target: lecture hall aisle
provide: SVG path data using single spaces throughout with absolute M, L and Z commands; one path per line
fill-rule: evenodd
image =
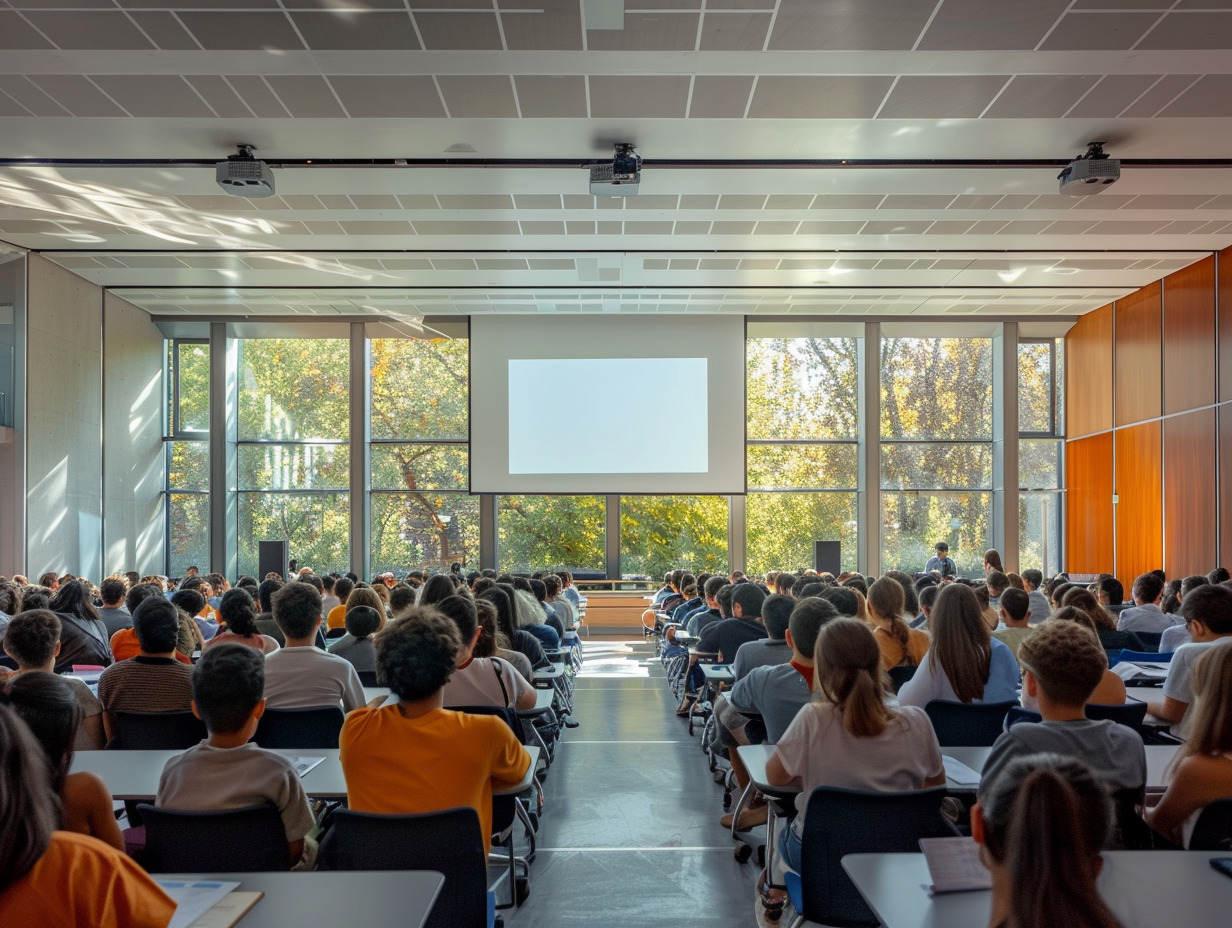
M 731 837 L 719 824 L 722 789 L 713 782 L 697 738 L 689 736 L 685 721 L 674 716 L 675 706 L 650 643 L 584 640 L 586 662 L 576 682 L 573 712 L 581 727 L 566 732 L 544 786 L 548 804 L 540 829 L 538 857 L 532 866 L 530 898 L 520 910 L 504 912 L 509 928 L 556 928 L 562 926 L 609 924 L 643 928 L 741 928 L 755 925 L 753 890 L 758 870 L 754 862 L 742 865 L 733 860 Z

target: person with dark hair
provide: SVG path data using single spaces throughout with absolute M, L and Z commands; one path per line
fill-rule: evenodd
M 1120 631 L 1138 631 L 1161 633 L 1171 626 L 1180 623 L 1180 619 L 1175 619 L 1161 610 L 1160 603 L 1164 590 L 1165 583 L 1154 572 L 1142 574 L 1134 580 L 1132 591 L 1135 606 L 1121 612 L 1116 622 L 1116 628 Z
M 317 648 L 317 634 L 321 621 L 321 596 L 313 585 L 290 581 L 272 596 L 273 618 L 283 632 L 286 644 L 279 650 L 266 655 L 265 680 L 265 696 L 270 708 L 303 708 L 342 705 L 343 712 L 349 712 L 365 704 L 363 690 L 354 667 L 347 660 Z
M 442 690 L 442 703 L 445 707 L 480 705 L 520 709 L 534 708 L 536 698 L 534 690 L 509 662 L 495 656 L 477 657 L 472 653 L 481 633 L 475 604 L 468 596 L 454 595 L 441 600 L 434 608 L 454 622 L 458 629 L 461 644 L 457 658 L 457 668 Z
M 928 559 L 924 568 L 924 573 L 938 572 L 943 578 L 956 576 L 958 571 L 955 561 L 949 555 L 949 547 L 947 542 L 941 541 L 934 545 L 935 554 Z
M 992 632 L 993 637 L 1005 644 L 1017 655 L 1019 647 L 1032 631 L 1030 627 L 1030 602 L 1028 594 L 1021 590 L 1010 588 L 1002 594 L 998 610 L 1001 622 L 1000 626 Z
M 105 625 L 90 600 L 84 584 L 79 581 L 70 581 L 57 589 L 46 607 L 59 616 L 61 623 L 61 648 L 55 671 L 61 673 L 71 670 L 73 665 L 108 666 L 113 660 Z
M 346 613 L 346 634 L 333 640 L 328 647 L 329 653 L 343 658 L 353 665 L 357 671 L 375 671 L 375 648 L 373 637 L 382 626 L 382 615 L 370 606 L 355 606 Z
M 1191 643 L 1192 639 L 1187 626 L 1182 620 L 1181 624 L 1175 625 L 1167 629 L 1162 633 L 1159 643 L 1159 649 L 1160 653 L 1173 652 L 1183 644 Z M 1183 579 L 1180 588 L 1181 601 L 1200 586 L 1205 586 L 1211 584 L 1207 575 L 1193 575 Z M 1179 603 L 1177 611 L 1179 616 Z
M 695 648 L 698 652 L 719 654 L 721 661 L 728 662 L 733 661 L 740 646 L 747 642 L 767 637 L 768 633 L 761 619 L 762 609 L 767 596 L 758 586 L 750 582 L 735 584 L 732 591 L 732 617 L 709 625 L 703 630 Z
M 315 859 L 315 844 L 308 836 L 316 823 L 294 764 L 285 756 L 259 747 L 251 741 L 265 707 L 263 693 L 265 661 L 257 649 L 229 641 L 204 653 L 192 672 L 192 709 L 205 724 L 209 738 L 167 761 L 161 774 L 155 805 L 178 811 L 221 811 L 268 803 L 279 810 L 287 840 L 288 866 L 309 870 Z
M 124 604 L 130 616 L 135 612 L 137 607 L 147 598 L 151 596 L 161 596 L 161 590 L 156 586 L 149 583 L 140 583 L 129 588 L 125 597 Z
M 401 618 L 407 611 L 415 606 L 416 590 L 408 584 L 404 582 L 398 584 L 389 592 L 389 610 L 391 618 L 396 619 Z
M 1098 603 L 1111 613 L 1115 614 L 1123 611 L 1128 607 L 1123 603 L 1124 591 L 1122 583 L 1114 577 L 1103 577 L 1098 582 Z
M 175 659 L 181 614 L 176 606 L 161 597 L 150 597 L 141 604 L 134 615 L 134 629 L 140 649 L 136 656 L 119 661 L 106 669 L 99 678 L 98 695 L 103 708 L 103 723 L 108 740 L 116 738 L 115 712 L 182 712 L 191 710 L 191 667 Z
M 876 640 L 882 652 L 886 669 L 899 666 L 916 666 L 929 649 L 929 637 L 925 633 L 910 627 L 905 619 L 905 589 L 900 581 L 893 576 L 887 575 L 874 582 L 870 588 L 866 602 L 866 611 Z M 912 587 L 913 600 L 916 595 Z
M 260 610 L 256 619 L 257 632 L 273 638 L 280 647 L 285 646 L 285 639 L 281 630 L 273 619 L 272 610 L 272 597 L 283 585 L 282 581 L 275 579 L 264 579 L 258 587 L 257 597 Z
M 722 612 L 718 598 L 720 591 L 731 586 L 724 576 L 712 576 L 705 581 L 702 591 L 704 609 L 695 610 L 686 621 L 686 631 L 695 636 L 700 635 L 703 629 L 713 623 L 720 621 L 725 617 Z M 730 614 L 730 598 L 727 605 Z
M 479 593 L 479 597 L 490 601 L 497 608 L 497 627 L 509 640 L 511 648 L 523 654 L 529 661 L 533 669 L 548 667 L 551 663 L 538 639 L 523 629 L 517 627 L 512 598 L 512 588 L 502 584 L 494 584 Z
M 93 928 L 167 928 L 177 905 L 127 854 L 92 837 L 60 829 L 60 812 L 45 751 L 13 710 L 0 705 L 0 926 L 89 926 Z
M 327 629 L 341 628 L 345 626 L 345 620 L 346 604 L 351 593 L 357 585 L 355 581 L 348 576 L 344 576 L 336 579 L 334 583 L 334 594 L 338 601 L 338 605 L 333 606 L 326 614 L 326 625 Z
M 222 624 L 221 630 L 205 644 L 204 651 L 225 642 L 239 643 L 267 654 L 280 649 L 277 641 L 270 636 L 261 634 L 257 626 L 257 615 L 256 606 L 251 597 L 245 590 L 237 588 L 227 591 L 220 600 L 219 614 Z
M 533 686 L 533 669 L 528 658 L 520 652 L 510 648 L 508 638 L 499 630 L 497 622 L 497 609 L 493 601 L 481 597 L 472 599 L 476 611 L 480 634 L 473 651 L 474 657 L 499 657 L 511 664 L 528 684 Z
M 1192 677 L 1193 665 L 1202 654 L 1213 648 L 1232 646 L 1232 589 L 1219 585 L 1207 584 L 1194 589 L 1182 602 L 1180 613 L 1191 636 L 1192 643 L 1183 645 L 1174 652 L 1162 691 L 1163 700 L 1148 701 L 1148 713 L 1172 723 L 1172 734 L 1185 739 L 1190 705 L 1195 701 Z
M 762 621 L 768 636 L 748 642 L 739 646 L 732 664 L 734 679 L 739 680 L 755 667 L 782 664 L 790 662 L 792 651 L 786 639 L 790 616 L 797 601 L 784 594 L 772 594 L 764 600 L 761 610 Z
M 321 577 L 322 587 L 322 609 L 327 617 L 331 610 L 342 602 L 335 593 L 335 585 L 337 577 L 332 573 Z
M 986 575 L 995 570 L 1004 573 L 1005 570 L 1000 553 L 997 549 L 991 548 L 985 551 L 983 560 L 984 564 L 984 571 Z
M 420 589 L 418 597 L 418 605 L 423 606 L 434 605 L 446 598 L 455 594 L 455 588 L 448 575 L 442 574 L 435 574 L 428 578 Z
M 529 582 L 537 607 L 544 616 L 544 625 L 553 629 L 557 634 L 557 640 L 563 637 L 565 630 L 565 625 L 561 618 L 547 602 L 547 588 L 543 580 L 532 578 Z
M 1030 599 L 1031 625 L 1037 625 L 1046 620 L 1052 610 L 1047 595 L 1039 589 L 1044 585 L 1043 572 L 1037 569 L 1031 568 L 1022 571 L 1021 575 L 1024 583 L 1024 588 Z
M 131 614 L 125 606 L 125 598 L 129 588 L 124 581 L 116 577 L 109 577 L 103 581 L 99 588 L 102 605 L 99 614 L 105 626 L 108 639 L 119 629 L 133 626 Z
M 1231 576 L 1227 568 L 1223 567 L 1215 567 L 1207 576 L 1208 582 L 1213 585 L 1228 582 Z
M 920 616 L 915 622 L 910 623 L 912 628 L 927 632 L 932 610 L 942 586 L 934 584 L 925 587 L 919 591 L 918 596 L 920 608 Z
M 339 738 L 339 755 L 348 788 L 348 806 L 352 811 L 383 814 L 423 813 L 464 806 L 476 809 L 485 846 L 492 835 L 492 791 L 515 785 L 527 774 L 531 759 L 505 721 L 500 717 L 449 711 L 443 708 L 444 687 L 454 672 L 464 646 L 457 624 L 436 608 L 416 608 L 403 619 L 386 627 L 376 639 L 378 675 L 398 698 L 397 703 L 361 708 L 348 715 Z

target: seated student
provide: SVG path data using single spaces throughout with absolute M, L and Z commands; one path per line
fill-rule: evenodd
M 1009 586 L 1008 574 L 995 570 L 988 573 L 986 580 L 986 584 L 989 596 L 989 604 L 994 610 L 998 609 L 1000 602 L 1000 597 Z
M 545 605 L 555 611 L 565 631 L 573 629 L 576 623 L 576 611 L 570 600 L 562 595 L 562 580 L 558 575 L 550 574 L 543 578 L 545 589 Z
M 910 628 L 904 619 L 905 595 L 901 582 L 887 575 L 875 581 L 869 589 L 866 608 L 873 632 L 883 656 L 883 662 L 886 669 L 899 666 L 916 666 L 929 649 L 929 637 L 926 633 Z
M 703 631 L 694 649 L 701 653 L 718 653 L 720 661 L 727 662 L 733 661 L 740 646 L 747 642 L 765 638 L 769 635 L 760 619 L 766 595 L 758 586 L 749 582 L 734 585 L 732 592 L 732 617 L 709 625 Z
M 508 640 L 498 627 L 496 606 L 490 601 L 481 597 L 472 600 L 475 607 L 480 634 L 473 651 L 473 657 L 498 657 L 509 662 L 528 685 L 533 685 L 533 669 L 528 658 L 523 654 L 508 647 Z
M 904 603 L 901 615 L 904 621 L 909 624 L 915 620 L 919 614 L 918 592 L 913 577 L 904 571 L 894 570 L 887 570 L 883 576 L 897 581 L 904 591 Z
M 1146 573 L 1136 578 L 1132 588 L 1132 594 L 1135 606 L 1120 612 L 1116 624 L 1117 631 L 1139 631 L 1160 633 L 1179 622 L 1175 618 L 1164 613 L 1159 606 L 1163 594 L 1164 582 L 1155 573 Z
M 272 597 L 282 586 L 282 582 L 274 579 L 266 579 L 259 585 L 257 595 L 258 604 L 261 611 L 257 614 L 256 624 L 258 632 L 274 639 L 280 647 L 285 646 L 285 639 L 281 630 L 273 620 L 272 611 Z
M 1116 615 L 1126 610 L 1130 605 L 1124 603 L 1124 588 L 1120 581 L 1110 576 L 1106 576 L 1098 581 L 1098 591 L 1097 596 L 1099 604 L 1111 614 Z
M 1024 692 L 1036 700 L 1043 719 L 1040 723 L 1018 722 L 999 736 L 983 767 L 983 777 L 994 777 L 1014 758 L 1041 753 L 1051 753 L 1080 760 L 1100 779 L 1114 789 L 1142 789 L 1146 781 L 1145 752 L 1141 736 L 1129 727 L 1106 720 L 1090 720 L 1085 717 L 1085 707 L 1107 668 L 1107 654 L 1091 631 L 1074 622 L 1052 620 L 1037 628 L 1021 644 L 1018 657 L 1022 668 Z
M 123 838 L 115 817 L 110 793 L 102 780 L 96 774 L 85 772 L 69 773 L 73 757 L 73 743 L 81 718 L 81 711 L 70 684 L 65 680 L 45 671 L 31 671 L 14 678 L 0 696 L 0 702 L 7 703 L 26 724 L 45 750 L 50 774 L 49 784 L 60 798 L 60 826 L 65 830 L 93 836 L 120 850 L 124 849 Z
M 703 629 L 709 625 L 723 620 L 725 617 L 720 608 L 719 594 L 724 588 L 728 588 L 729 598 L 732 587 L 725 576 L 712 576 L 706 580 L 702 590 L 704 609 L 695 610 L 686 621 L 685 625 L 688 632 L 693 635 L 700 635 Z
M 192 615 L 204 604 L 204 599 L 197 589 L 175 591 L 168 600 L 179 610 L 177 635 L 173 658 L 186 665 L 191 664 L 193 654 L 204 648 L 204 639 Z M 111 638 L 110 645 L 115 661 L 122 661 L 134 657 L 142 651 L 134 629 L 130 627 L 118 631 Z
M 528 581 L 523 578 L 515 578 L 513 602 L 518 627 L 533 635 L 540 643 L 545 651 L 556 650 L 560 648 L 560 635 L 556 629 L 546 623 L 546 615 L 530 589 Z
M 141 603 L 133 617 L 134 629 L 140 648 L 138 655 L 118 662 L 107 668 L 99 678 L 98 693 L 103 709 L 104 728 L 109 741 L 116 737 L 115 712 L 188 712 L 191 708 L 191 667 L 176 660 L 174 655 L 180 622 L 180 611 L 171 603 L 160 597 L 150 597 Z
M 1000 620 L 996 609 L 992 606 L 989 591 L 987 585 L 983 584 L 972 587 L 980 607 L 982 617 L 989 630 L 995 630 Z
M 533 578 L 528 581 L 530 585 L 532 594 L 540 611 L 544 614 L 544 624 L 550 627 L 557 633 L 558 641 L 564 634 L 565 624 L 547 602 L 546 584 L 542 580 Z
M 114 577 L 109 577 L 103 581 L 99 588 L 102 606 L 99 610 L 100 617 L 106 627 L 106 632 L 108 639 L 117 631 L 126 627 L 131 627 L 132 623 L 131 615 L 124 603 L 128 588 L 124 580 Z
M 365 704 L 363 690 L 354 667 L 346 660 L 316 647 L 318 629 L 321 623 L 321 596 L 313 585 L 291 580 L 272 596 L 273 617 L 285 636 L 286 646 L 266 656 L 264 694 L 269 708 L 309 708 L 342 704 L 343 712 L 349 712 Z
M 768 636 L 740 645 L 732 663 L 732 671 L 736 680 L 740 680 L 755 667 L 785 664 L 791 660 L 792 649 L 786 638 L 790 617 L 796 602 L 791 596 L 780 594 L 768 595 L 762 605 L 762 621 Z
M 203 651 L 226 642 L 242 644 L 260 651 L 264 654 L 270 653 L 279 649 L 278 642 L 270 636 L 261 634 L 256 626 L 257 616 L 256 606 L 249 594 L 241 588 L 226 591 L 220 602 L 219 614 L 222 625 L 220 630 L 206 642 Z
M 1162 633 L 1159 644 L 1159 653 L 1172 652 L 1182 645 L 1192 642 L 1192 638 L 1186 625 L 1182 620 L 1181 624 L 1173 625 Z M 1200 586 L 1204 586 L 1210 583 L 1209 579 L 1204 576 L 1195 575 L 1186 578 L 1182 581 L 1180 593 L 1181 601 L 1195 589 Z
M 1167 790 L 1157 806 L 1147 814 L 1148 823 L 1171 841 L 1188 846 L 1194 826 L 1203 808 L 1215 800 L 1232 797 L 1232 646 L 1205 650 L 1195 662 L 1192 673 L 1194 699 L 1187 741 L 1178 749 L 1166 771 Z
M 372 639 L 380 628 L 382 621 L 380 614 L 374 609 L 368 606 L 356 606 L 348 611 L 345 616 L 346 634 L 333 640 L 328 647 L 329 653 L 342 657 L 351 663 L 357 671 L 375 671 L 375 647 Z
M 61 622 L 61 650 L 57 659 L 56 672 L 66 672 L 71 670 L 73 665 L 108 666 L 113 659 L 106 632 L 106 627 L 88 596 L 85 585 L 78 581 L 70 581 L 57 589 L 45 607 L 57 614 Z M 34 608 L 32 604 L 28 606 L 23 599 L 23 607 Z
M 334 585 L 334 593 L 338 601 L 338 605 L 333 606 L 326 615 L 326 625 L 328 629 L 345 627 L 345 620 L 346 604 L 351 593 L 355 587 L 355 582 L 344 576 L 336 579 Z
M 88 836 L 59 829 L 58 799 L 50 784 L 53 777 L 44 752 L 33 735 L 11 709 L 0 705 L 0 926 L 78 926 L 87 928 L 166 928 L 177 906 L 145 872 L 121 850 Z
M 993 633 L 993 637 L 1007 645 L 1017 658 L 1019 646 L 1032 632 L 1030 625 L 1031 613 L 1029 595 L 1023 591 L 1011 588 L 1003 592 L 999 601 L 999 613 L 1001 624 Z
M 1099 894 L 1096 882 L 1102 866 L 1100 852 L 1111 837 L 1114 820 L 1112 804 L 1105 788 L 1080 761 L 1043 754 L 1015 759 L 996 778 L 984 777 L 979 788 L 979 802 L 972 810 L 972 838 L 980 844 L 980 858 L 992 875 L 992 902 L 989 925 L 1022 928 L 1121 928 Z
M 784 829 L 780 845 L 786 865 L 798 873 L 805 812 L 812 792 L 820 785 L 865 790 L 900 791 L 943 785 L 946 781 L 939 744 L 931 723 L 922 709 L 911 706 L 891 707 L 887 702 L 889 685 L 880 648 L 868 627 L 854 619 L 838 618 L 823 624 L 815 646 L 815 699 L 802 708 L 776 745 L 765 770 L 770 784 L 785 786 L 797 781 L 803 787 L 796 799 L 797 814 L 790 828 Z M 769 889 L 758 896 L 770 922 L 782 910 L 782 894 Z
M 315 859 L 315 844 L 308 836 L 316 823 L 295 766 L 281 754 L 261 748 L 251 741 L 265 707 L 263 693 L 265 662 L 259 650 L 232 642 L 209 648 L 192 671 L 192 710 L 205 724 L 209 739 L 168 760 L 161 774 L 155 803 L 158 807 L 182 811 L 205 811 L 235 809 L 265 803 L 275 805 L 283 819 L 287 842 L 288 866 L 308 870 Z
M 1124 705 L 1127 700 L 1127 690 L 1123 679 L 1112 670 L 1106 669 L 1103 673 L 1101 680 L 1087 700 L 1088 704 L 1105 705 Z M 1089 631 L 1096 633 L 1097 629 L 1087 613 L 1072 606 L 1064 606 L 1053 613 L 1049 621 L 1068 622 L 1077 624 Z M 1023 689 L 1020 700 L 1023 707 L 1031 711 L 1038 711 L 1039 707 L 1035 699 Z
M 1106 651 L 1110 652 L 1125 649 L 1140 651 L 1151 650 L 1135 631 L 1119 630 L 1113 616 L 1100 606 L 1094 596 L 1085 588 L 1070 586 L 1062 595 L 1062 606 L 1074 606 L 1088 615 L 1095 627 L 1099 638 Z
M 1162 691 L 1163 700 L 1148 702 L 1148 713 L 1172 723 L 1172 734 L 1182 738 L 1186 737 L 1188 710 L 1194 698 L 1193 682 L 1191 676 L 1194 662 L 1207 650 L 1232 646 L 1232 589 L 1222 586 L 1205 585 L 1193 590 L 1183 602 L 1179 614 L 1184 620 L 1193 640 L 1190 644 L 1183 645 L 1174 652 Z
M 8 677 L 9 682 L 22 674 L 33 671 L 53 672 L 60 645 L 60 620 L 54 613 L 42 609 L 19 612 L 9 622 L 3 638 L 3 650 L 18 666 Z M 73 743 L 74 750 L 97 750 L 105 746 L 106 738 L 102 718 L 102 705 L 85 681 L 77 677 L 65 676 L 82 711 L 82 718 Z
M 420 608 L 383 630 L 376 640 L 378 671 L 398 700 L 378 707 L 364 707 L 348 715 L 340 736 L 340 759 L 347 784 L 349 809 L 361 812 L 389 814 L 423 813 L 468 805 L 478 812 L 485 846 L 492 835 L 492 791 L 518 784 L 527 773 L 531 759 L 503 718 L 444 710 L 442 693 L 464 647 L 456 624 L 435 608 Z
M 456 624 L 462 644 L 458 652 L 457 669 L 444 686 L 441 694 L 442 702 L 445 707 L 480 705 L 524 709 L 534 708 L 536 700 L 534 689 L 508 662 L 498 657 L 476 657 L 473 652 L 481 632 L 475 606 L 469 597 L 455 594 L 442 600 L 433 607 Z
M 1051 606 L 1047 597 L 1040 589 L 1043 584 L 1043 575 L 1040 570 L 1032 568 L 1022 571 L 1021 575 L 1024 583 L 1024 588 L 1028 594 L 1030 601 L 1031 624 L 1036 625 L 1041 623 L 1047 619 L 1051 612 Z

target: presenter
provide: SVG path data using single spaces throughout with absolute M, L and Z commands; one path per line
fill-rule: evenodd
M 935 545 L 935 555 L 928 560 L 925 566 L 925 573 L 936 571 L 940 573 L 943 578 L 957 576 L 957 569 L 955 561 L 947 555 L 949 551 L 947 542 L 942 541 Z

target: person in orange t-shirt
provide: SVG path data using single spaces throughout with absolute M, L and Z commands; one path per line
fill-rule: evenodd
M 0 925 L 51 928 L 166 928 L 177 904 L 127 855 L 90 836 L 56 830 L 59 815 L 44 752 L 21 720 L 8 707 L 0 706 L 0 767 L 7 779 L 0 787 Z
M 473 807 L 479 815 L 485 845 L 491 845 L 493 791 L 517 784 L 527 773 L 531 758 L 505 721 L 498 716 L 472 715 L 442 709 L 442 690 L 454 668 L 462 643 L 455 623 L 433 608 L 415 609 L 376 638 L 376 667 L 398 699 L 396 703 L 362 708 L 349 712 L 339 737 L 340 759 L 347 784 L 349 808 L 355 811 L 386 814 L 422 813 L 464 806 Z

